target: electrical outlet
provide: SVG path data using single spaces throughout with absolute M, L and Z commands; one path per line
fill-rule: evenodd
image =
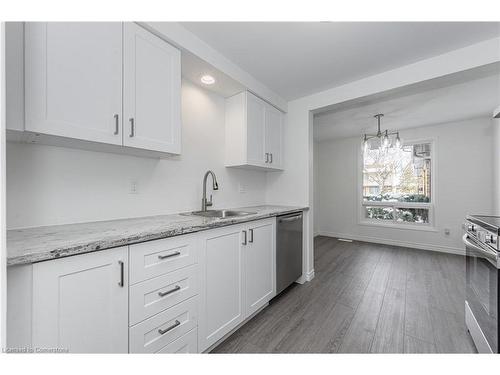
M 129 194 L 137 194 L 139 193 L 138 182 L 139 181 L 133 180 L 130 181 L 129 190 Z
M 238 186 L 239 193 L 246 193 L 246 188 L 244 184 L 240 183 L 239 184 L 239 188 Z

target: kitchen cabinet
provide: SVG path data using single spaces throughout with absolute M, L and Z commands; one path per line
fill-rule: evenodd
M 24 86 L 24 103 L 12 107 L 24 109 L 24 122 L 20 127 L 19 121 L 14 121 L 9 127 L 9 139 L 33 143 L 41 143 L 94 150 L 149 156 L 161 156 L 181 153 L 181 76 L 180 51 L 135 23 L 103 22 L 27 22 L 24 26 L 24 57 L 13 44 L 20 41 L 15 35 L 9 35 L 9 76 L 17 77 L 16 73 L 25 63 Z M 17 78 L 7 89 L 10 96 L 23 90 L 23 81 Z M 10 28 L 12 34 L 23 32 L 15 28 Z M 23 118 L 13 113 L 9 113 L 11 118 Z
M 204 291 L 200 291 L 199 349 L 203 351 L 211 347 L 245 320 L 265 306 L 275 294 L 275 219 L 266 219 L 209 231 L 201 240 L 200 250 L 201 280 L 200 285 L 204 285 Z
M 244 285 L 245 289 L 245 316 L 249 317 L 267 304 L 276 293 L 275 270 L 275 219 L 256 221 L 248 226 L 247 233 L 247 245 L 244 245 L 243 253 L 245 281 Z
M 123 144 L 132 147 L 176 154 L 180 154 L 181 148 L 181 96 L 181 74 L 180 51 L 156 36 L 134 23 L 124 23 L 124 118 L 128 125 L 124 127 Z
M 159 353 L 205 351 L 212 347 L 263 308 L 276 293 L 276 258 L 275 217 L 258 220 L 187 234 L 26 265 L 9 268 L 9 342 L 32 348 L 58 348 L 75 353 Z
M 122 247 L 114 249 L 33 264 L 33 314 L 32 343 L 34 348 L 55 348 L 66 349 L 73 353 L 127 353 L 128 346 L 128 247 Z
M 283 170 L 282 143 L 284 114 L 280 111 L 266 102 L 249 92 L 245 91 L 226 99 L 225 136 L 225 166 L 230 167 L 239 167 L 266 170 Z
M 27 22 L 25 26 L 25 115 L 25 127 L 27 131 L 118 145 L 122 144 L 121 124 L 122 98 L 122 24 L 115 22 L 92 23 L 80 22 Z
M 234 329 L 242 322 L 244 317 L 243 304 L 243 284 L 242 244 L 245 225 L 234 225 L 205 232 L 200 239 L 200 284 L 203 288 L 200 292 L 200 310 L 198 334 L 199 338 L 199 350 L 204 351 Z

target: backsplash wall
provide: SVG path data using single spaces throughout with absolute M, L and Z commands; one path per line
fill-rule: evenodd
M 181 156 L 170 159 L 153 159 L 40 145 L 7 143 L 7 225 L 8 229 L 144 216 L 179 212 L 199 209 L 201 202 L 203 173 L 210 168 L 217 174 L 220 190 L 213 193 L 214 208 L 265 204 L 266 172 L 224 168 L 224 115 L 225 99 L 183 79 L 182 86 L 182 115 L 183 127 Z M 129 192 L 133 181 L 137 186 L 137 193 Z M 207 192 L 211 193 L 211 184 L 209 180 Z

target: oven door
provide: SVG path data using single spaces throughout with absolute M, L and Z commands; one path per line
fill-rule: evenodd
M 487 249 L 466 233 L 463 237 L 463 241 L 466 246 L 466 300 L 473 315 L 493 353 L 498 353 L 498 277 L 499 271 L 497 267 L 498 254 L 491 249 Z

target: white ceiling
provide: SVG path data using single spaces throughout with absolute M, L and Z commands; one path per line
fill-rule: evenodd
M 482 41 L 500 35 L 500 23 L 471 22 L 315 22 L 185 22 L 182 25 L 284 98 L 290 100 L 414 62 Z
M 381 119 L 382 129 L 398 130 L 468 119 L 484 116 L 492 116 L 493 110 L 500 104 L 500 75 L 496 74 L 460 83 L 415 93 L 408 88 L 410 94 L 400 93 L 396 96 L 374 100 L 367 100 L 359 105 L 346 105 L 344 109 L 317 114 L 314 118 L 314 141 L 320 141 L 361 135 L 365 133 L 376 133 L 376 120 L 372 116 L 381 112 L 385 116 Z

